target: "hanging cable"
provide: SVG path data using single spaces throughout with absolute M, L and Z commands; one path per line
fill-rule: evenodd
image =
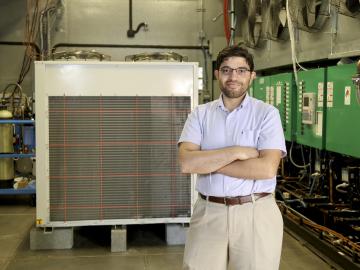
M 299 165 L 295 163 L 292 157 L 292 153 L 293 147 L 294 142 L 292 141 L 289 153 L 289 157 L 290 161 L 295 167 L 300 168 L 305 168 L 311 165 L 309 164 L 311 163 L 305 164 L 305 163 L 304 161 L 304 165 Z
M 289 4 L 289 0 L 286 0 L 286 12 L 288 25 L 290 41 L 291 49 L 291 55 L 293 67 L 294 77 L 295 75 L 295 82 L 298 89 L 298 77 L 297 73 L 295 56 L 296 54 L 295 45 L 294 30 L 292 20 L 290 15 Z
M 294 26 L 291 18 L 289 6 L 289 0 L 286 0 L 286 13 L 288 25 L 289 35 L 290 39 L 291 51 L 291 55 L 293 67 L 293 71 L 294 73 L 296 86 L 298 87 L 298 81 L 297 66 L 299 66 L 301 70 L 308 70 L 302 66 L 298 61 L 296 54 L 295 39 L 294 30 Z
M 25 22 L 25 40 L 26 44 L 32 43 L 37 39 L 38 31 L 36 31 L 38 28 L 40 12 L 39 9 L 39 1 L 33 0 L 27 0 L 27 8 Z M 32 46 L 26 45 L 25 52 L 23 58 L 21 70 L 17 82 L 19 84 L 21 84 L 31 68 L 31 64 L 33 60 L 38 58 L 39 56 L 34 50 Z M 47 0 L 46 5 L 49 4 Z

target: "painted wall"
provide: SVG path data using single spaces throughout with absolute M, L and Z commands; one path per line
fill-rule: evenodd
M 172 45 L 199 46 L 202 40 L 204 44 L 210 46 L 210 55 L 207 62 L 208 84 L 209 93 L 215 92 L 214 97 L 218 97 L 217 85 L 213 80 L 211 62 L 226 44 L 223 31 L 222 0 L 133 0 L 133 29 L 140 23 L 145 21 L 148 25 L 148 31 L 140 30 L 134 38 L 128 38 L 126 33 L 129 28 L 129 0 L 59 0 L 56 12 L 51 21 L 51 47 L 59 43 L 82 43 L 148 45 Z M 318 32 L 312 33 L 301 30 L 296 30 L 296 48 L 299 61 L 303 62 L 360 55 L 360 13 L 352 17 L 339 13 L 339 7 L 333 4 L 329 8 L 330 15 L 323 28 Z M 26 0 L 0 1 L 0 41 L 22 41 L 24 37 L 26 8 Z M 275 41 L 262 38 L 258 46 L 250 49 L 254 54 L 257 71 L 291 64 L 291 54 L 290 43 L 288 39 Z M 19 73 L 24 52 L 24 46 L 6 46 L 0 45 L 0 92 L 8 83 L 16 81 Z M 188 61 L 197 61 L 202 67 L 205 65 L 202 50 L 157 49 L 103 48 L 93 48 L 100 52 L 110 55 L 114 61 L 123 61 L 126 55 L 148 52 L 173 51 L 188 56 Z M 239 6 L 235 5 L 238 21 L 236 29 L 236 42 L 242 42 L 244 30 L 239 23 L 246 14 L 241 10 Z M 23 84 L 24 89 L 27 94 L 31 95 L 33 91 L 33 73 L 31 69 Z M 61 47 L 57 51 L 82 49 L 84 48 L 69 48 Z
M 203 41 L 203 45 L 207 45 L 207 41 L 213 37 L 221 35 L 223 31 L 223 24 L 222 17 L 213 23 L 212 19 L 222 12 L 222 0 L 133 0 L 133 30 L 140 23 L 145 21 L 148 25 L 148 31 L 141 30 L 132 38 L 128 38 L 126 33 L 129 28 L 129 0 L 63 0 L 58 3 L 56 11 L 51 20 L 51 47 L 59 43 L 93 43 L 100 44 L 163 45 L 197 46 L 201 45 L 201 37 Z M 26 8 L 26 0 L 13 0 L 11 1 L 0 1 L 0 41 L 23 41 L 24 37 Z M 0 93 L 8 83 L 15 82 L 20 71 L 24 50 L 24 46 L 8 46 L 0 45 Z M 202 50 L 157 49 L 102 48 L 92 48 L 102 53 L 110 55 L 113 61 L 123 61 L 126 55 L 148 52 L 154 52 L 171 51 L 188 56 L 188 61 L 200 62 L 200 66 L 204 66 L 204 58 Z M 33 91 L 33 73 L 31 69 L 23 84 L 24 91 L 30 96 Z M 84 48 L 73 48 L 59 47 L 56 51 L 86 49 Z M 211 64 L 209 60 L 208 67 L 210 73 Z M 212 79 L 211 73 L 208 80 Z

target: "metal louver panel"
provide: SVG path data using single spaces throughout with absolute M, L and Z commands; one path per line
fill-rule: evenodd
M 49 108 L 49 149 L 50 221 L 102 220 L 113 219 L 132 219 L 174 217 L 191 217 L 191 177 L 180 173 L 177 158 L 177 141 L 191 107 L 191 97 L 167 96 L 51 96 L 48 98 Z

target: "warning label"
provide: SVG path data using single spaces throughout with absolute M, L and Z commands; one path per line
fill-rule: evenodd
M 350 105 L 351 103 L 351 88 L 350 86 L 346 86 L 345 88 L 344 99 L 344 105 Z

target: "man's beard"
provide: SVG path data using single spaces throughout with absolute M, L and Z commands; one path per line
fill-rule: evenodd
M 235 89 L 230 89 L 225 85 L 226 86 L 221 87 L 221 92 L 228 98 L 239 98 L 245 95 L 247 91 L 247 89 L 243 90 L 242 91 L 242 87 Z

